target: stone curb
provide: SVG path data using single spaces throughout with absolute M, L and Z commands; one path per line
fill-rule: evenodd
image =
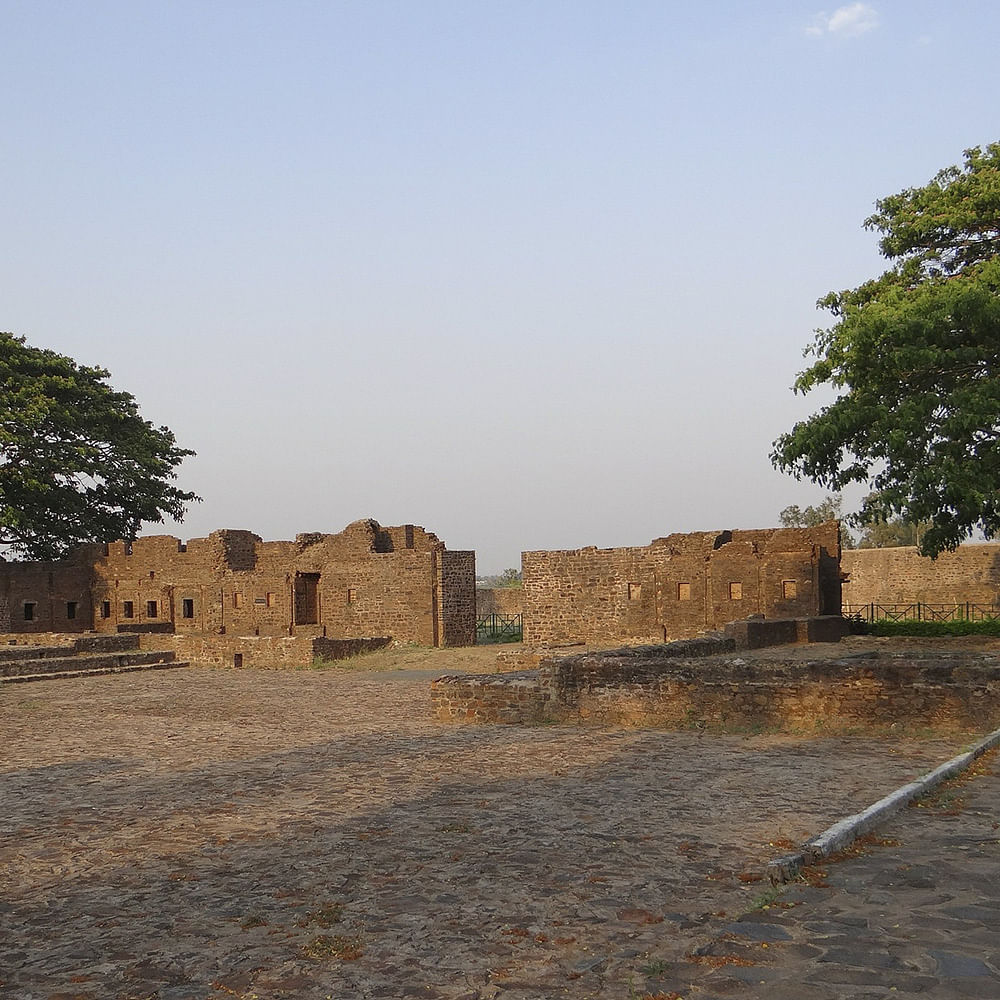
M 768 864 L 766 874 L 773 885 L 791 881 L 804 866 L 818 862 L 850 844 L 858 838 L 894 815 L 914 800 L 924 795 L 939 784 L 964 770 L 984 753 L 1000 744 L 1000 728 L 985 737 L 970 750 L 953 758 L 922 777 L 894 791 L 861 812 L 841 820 L 804 844 L 794 853 L 777 858 Z

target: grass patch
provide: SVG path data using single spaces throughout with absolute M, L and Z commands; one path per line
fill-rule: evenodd
M 344 908 L 344 904 L 337 902 L 328 902 L 315 910 L 311 911 L 296 923 L 300 926 L 307 926 L 312 924 L 324 929 L 328 929 L 341 921 Z
M 908 636 L 917 637 L 993 636 L 1000 637 L 1000 620 L 971 621 L 967 620 L 941 621 L 907 620 L 895 621 L 883 620 L 866 625 L 865 630 L 867 634 L 884 637 Z
M 302 948 L 302 953 L 305 957 L 313 959 L 337 958 L 343 961 L 353 961 L 361 957 L 363 953 L 360 937 L 339 935 L 318 935 L 307 942 Z

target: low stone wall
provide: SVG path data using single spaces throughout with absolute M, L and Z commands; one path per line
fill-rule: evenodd
M 941 731 L 985 730 L 1000 722 L 1000 659 L 993 655 L 913 650 L 902 653 L 863 652 L 838 658 L 806 659 L 799 654 L 757 660 L 729 653 L 708 657 L 664 655 L 667 647 L 639 647 L 563 658 L 536 671 L 473 677 L 442 677 L 432 684 L 432 712 L 441 721 L 488 723 L 584 722 L 611 725 L 653 725 L 675 728 L 769 729 L 790 731 L 855 730 L 881 731 L 894 727 L 929 728 Z
M 217 666 L 271 668 L 309 666 L 317 659 L 338 660 L 383 648 L 392 642 L 391 637 L 381 637 L 354 639 L 333 639 L 322 637 L 304 637 L 156 634 L 143 634 L 139 636 L 142 649 L 167 649 L 173 651 L 178 659 L 205 666 Z
M 431 683 L 432 714 L 436 719 L 449 722 L 482 723 L 534 724 L 549 720 L 553 717 L 547 710 L 547 703 L 551 700 L 550 670 L 489 675 L 452 675 L 439 678 Z

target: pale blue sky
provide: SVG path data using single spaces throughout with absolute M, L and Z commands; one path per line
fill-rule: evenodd
M 476 548 L 482 573 L 518 564 L 521 549 L 640 544 L 672 531 L 774 525 L 783 506 L 817 502 L 823 492 L 770 469 L 770 442 L 822 401 L 788 391 L 816 325 L 815 299 L 880 271 L 874 238 L 860 227 L 877 198 L 926 181 L 970 146 L 997 140 L 999 7 L 989 2 L 768 3 L 578 2 L 53 2 L 0 0 L 0 219 L 4 249 L 0 327 L 113 372 L 113 383 L 135 394 L 145 414 L 199 454 L 181 467 L 180 484 L 203 495 L 182 526 L 156 527 L 190 538 L 220 527 L 251 528 L 269 539 L 340 528 L 357 517 L 424 524 L 454 548 Z

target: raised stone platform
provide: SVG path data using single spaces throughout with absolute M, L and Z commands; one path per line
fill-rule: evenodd
M 675 728 L 795 731 L 828 729 L 870 731 L 906 726 L 951 731 L 992 728 L 1000 718 L 1000 655 L 958 647 L 931 649 L 913 648 L 890 652 L 861 644 L 773 647 L 769 649 L 737 650 L 732 636 L 587 653 L 544 660 L 536 670 L 484 676 L 445 676 L 431 683 L 432 715 L 440 721 L 527 724 L 575 721 L 614 725 L 652 725 Z
M 177 660 L 173 651 L 140 649 L 139 637 L 133 634 L 80 636 L 67 643 L 56 645 L 34 646 L 18 643 L 0 646 L 0 684 L 59 679 L 159 669 L 173 669 L 187 666 L 188 662 Z

